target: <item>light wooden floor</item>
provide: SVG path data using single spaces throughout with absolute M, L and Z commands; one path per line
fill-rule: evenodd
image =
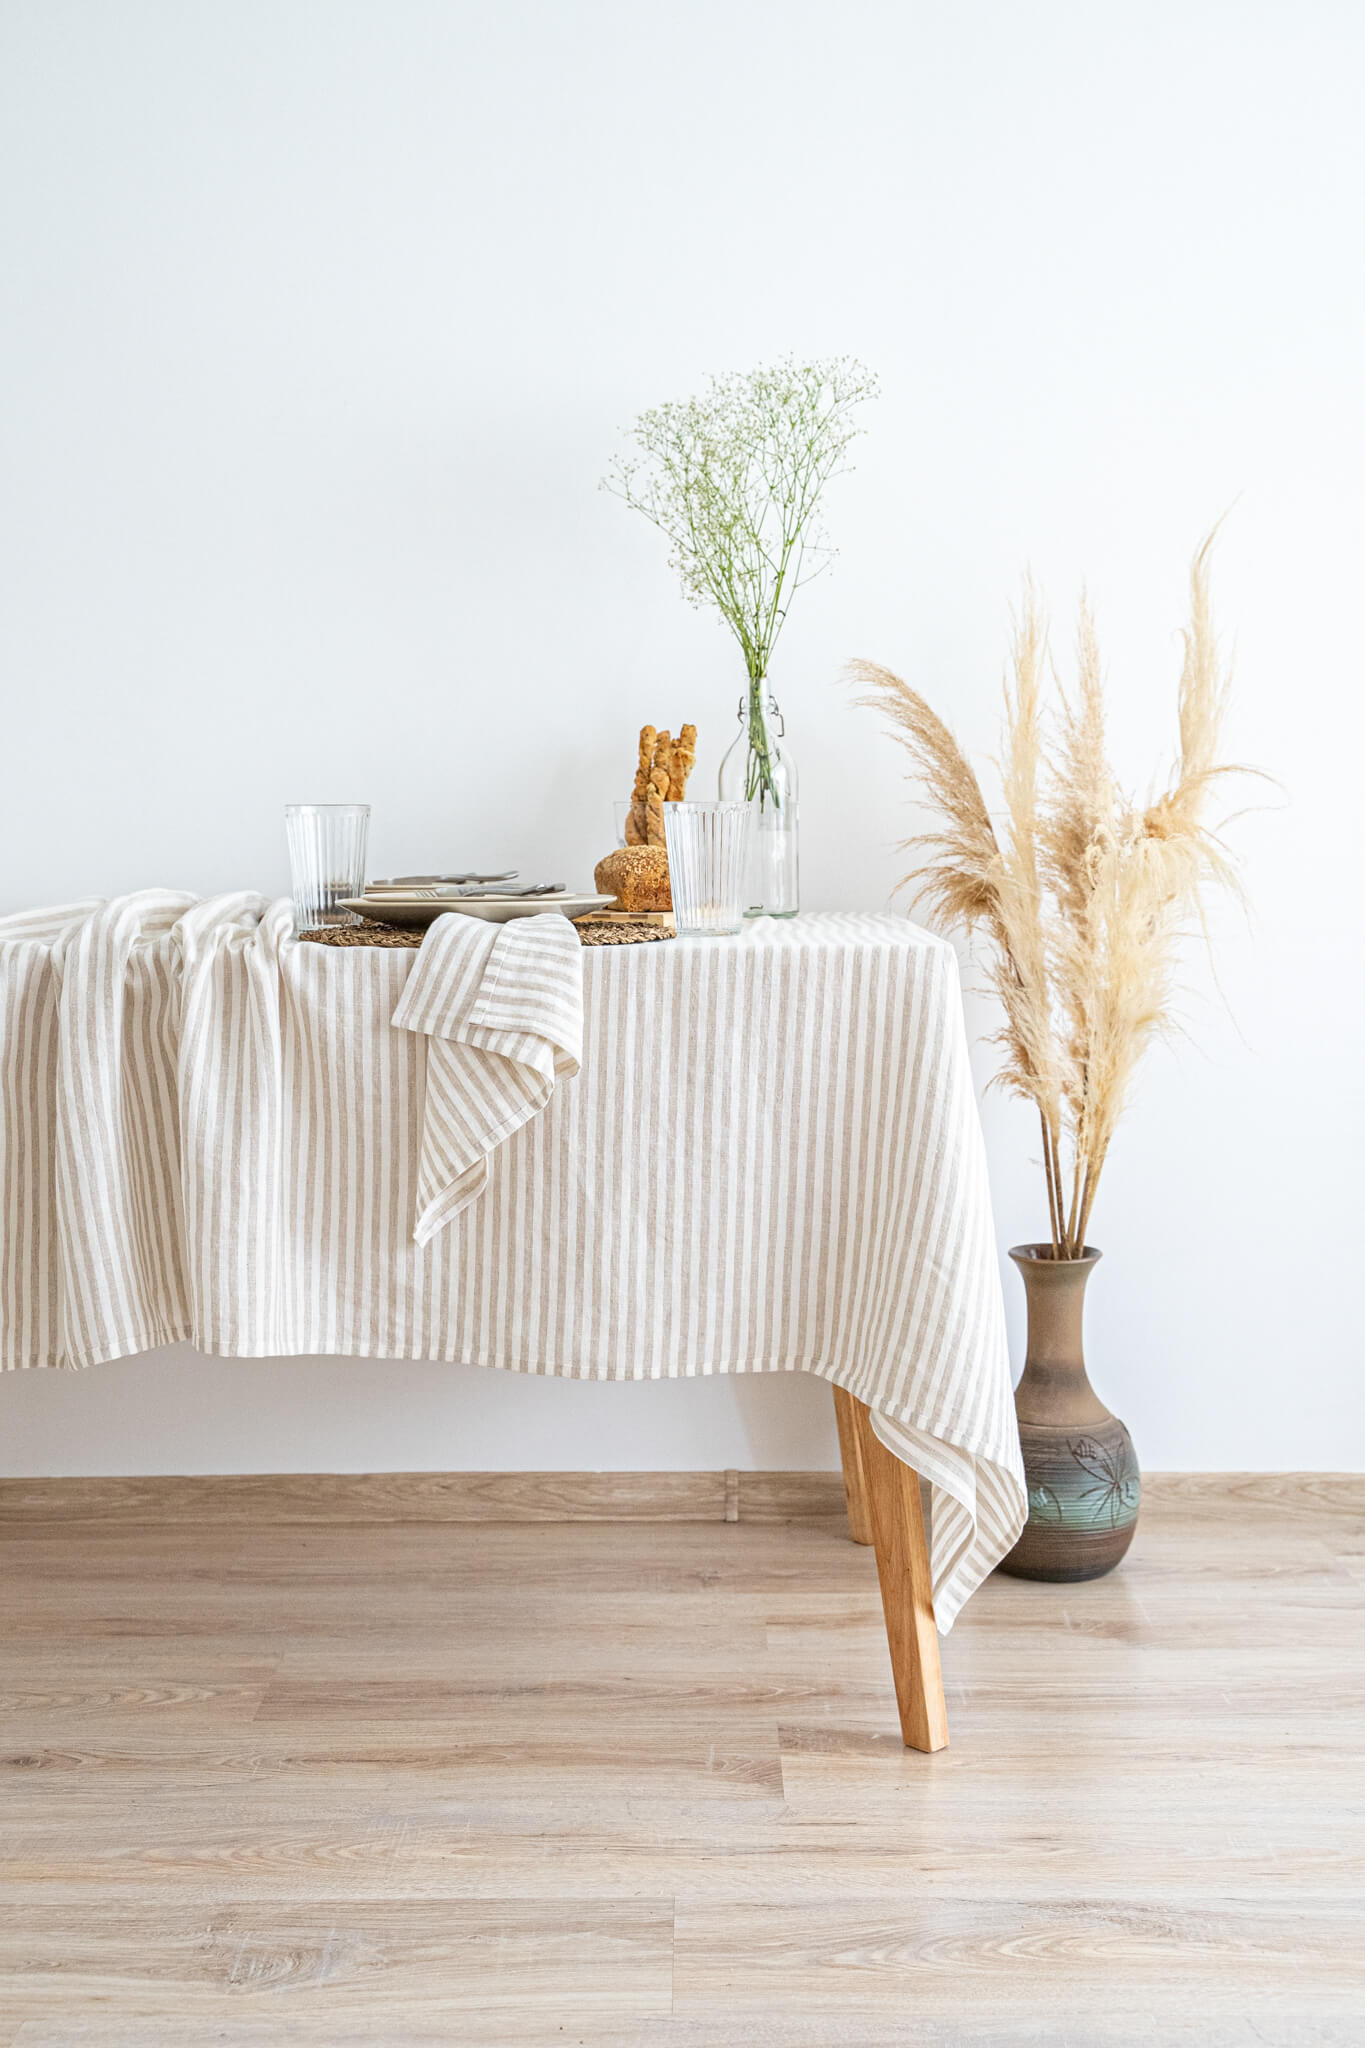
M 69 2044 L 588 2044 L 602 2048 L 878 2048 L 882 2045 L 1365 2044 L 1365 1480 L 1154 1480 L 1135 1547 L 1116 1577 L 1069 1589 L 993 1580 L 944 1647 L 952 1748 L 929 1758 L 900 1747 L 872 1555 L 847 1542 L 841 1516 L 778 1522 L 741 1520 L 559 1525 L 383 1520 L 384 1514 L 440 1512 L 377 1481 L 221 1488 L 198 1521 L 192 1487 L 94 1488 L 74 1520 L 70 1492 L 11 1482 L 0 1495 L 0 2048 Z M 833 1501 L 834 1478 L 791 1497 L 817 1509 Z M 503 1513 L 515 1482 L 495 1482 L 484 1508 Z

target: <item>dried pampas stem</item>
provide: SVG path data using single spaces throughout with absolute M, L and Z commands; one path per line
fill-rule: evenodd
M 905 882 L 942 925 L 984 934 L 992 946 L 989 978 L 1003 1008 L 999 1085 L 1036 1104 L 1040 1121 L 1053 1257 L 1081 1257 L 1101 1174 L 1139 1062 L 1154 1038 L 1170 1028 L 1181 948 L 1193 920 L 1206 932 L 1205 897 L 1211 884 L 1241 892 L 1234 863 L 1218 831 L 1204 821 L 1208 798 L 1220 778 L 1243 771 L 1218 759 L 1229 688 L 1210 617 L 1209 566 L 1215 528 L 1194 556 L 1177 705 L 1179 744 L 1169 787 L 1143 808 L 1123 795 L 1107 759 L 1102 671 L 1092 615 L 1082 600 L 1076 643 L 1077 686 L 1049 724 L 1044 712 L 1047 621 L 1031 582 L 1014 623 L 1000 771 L 1004 808 L 998 833 L 975 773 L 957 741 L 921 695 L 884 667 L 859 661 L 848 672 L 864 689 L 857 701 L 886 715 L 936 822 L 902 844 L 925 857 Z

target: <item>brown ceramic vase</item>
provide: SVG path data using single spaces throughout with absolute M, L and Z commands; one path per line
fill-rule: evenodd
M 1121 1560 L 1131 1543 L 1139 1512 L 1140 1475 L 1128 1430 L 1098 1399 L 1086 1375 L 1082 1343 L 1084 1292 L 1100 1253 L 1087 1245 L 1080 1259 L 1053 1260 L 1050 1245 L 1019 1245 L 1009 1252 L 1022 1274 L 1027 1298 L 1027 1344 L 1025 1370 L 1014 1395 L 1028 1492 L 1028 1521 L 1018 1541 L 999 1568 L 1015 1576 L 1057 1582 L 1080 1581 L 1105 1574 Z

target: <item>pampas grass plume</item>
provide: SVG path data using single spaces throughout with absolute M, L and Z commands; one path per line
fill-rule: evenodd
M 890 670 L 863 660 L 849 665 L 862 705 L 880 712 L 909 756 L 909 772 L 935 822 L 902 844 L 918 861 L 904 881 L 938 924 L 986 937 L 990 951 L 990 981 L 1002 1007 L 1000 1084 L 1036 1105 L 1042 1134 L 1053 1257 L 1080 1257 L 1104 1166 L 1138 1066 L 1153 1040 L 1171 1027 L 1182 946 L 1193 925 L 1206 931 L 1206 897 L 1214 886 L 1241 892 L 1235 864 L 1219 831 L 1206 821 L 1211 794 L 1223 777 L 1243 771 L 1219 758 L 1229 687 L 1212 624 L 1209 568 L 1216 528 L 1194 556 L 1177 699 L 1178 747 L 1168 786 L 1143 807 L 1124 796 L 1108 760 L 1102 667 L 1092 613 L 1083 599 L 1076 633 L 1076 687 L 1046 708 L 1048 621 L 1031 582 L 1014 621 L 1000 765 L 1003 812 L 998 830 L 974 770 L 954 736 L 924 698 Z

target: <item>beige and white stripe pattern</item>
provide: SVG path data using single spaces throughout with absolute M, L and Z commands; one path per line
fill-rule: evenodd
M 552 912 L 498 926 L 452 914 L 436 921 L 422 947 L 418 972 L 411 974 L 392 1016 L 394 1026 L 428 1036 L 423 1140 L 418 1172 L 416 1240 L 423 1245 L 484 1190 L 492 1151 L 548 1105 L 557 1079 L 579 1072 L 582 1036 L 582 948 L 569 920 Z
M 510 1094 L 490 1095 L 490 1126 L 509 1130 L 480 1173 L 465 1124 L 473 1053 L 501 1068 L 500 1032 L 525 1048 L 528 988 L 513 963 L 526 935 L 473 993 L 474 921 L 442 919 L 420 953 L 295 944 L 286 906 L 243 896 L 203 904 L 159 894 L 0 923 L 0 1296 L 5 1364 L 87 1364 L 183 1336 L 222 1356 L 315 1353 L 465 1360 L 522 1371 L 620 1380 L 737 1371 L 812 1370 L 868 1401 L 882 1439 L 934 1484 L 932 1563 L 942 1628 L 1023 1526 L 1024 1495 L 1004 1340 L 998 1264 L 952 950 L 892 916 L 830 914 L 752 923 L 740 939 L 583 950 L 582 1070 L 577 1074 L 568 925 L 536 965 L 541 1022 Z M 480 1200 L 461 1184 L 470 1172 L 487 1181 Z

